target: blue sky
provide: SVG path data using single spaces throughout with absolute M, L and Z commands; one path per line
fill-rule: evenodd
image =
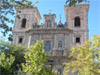
M 37 6 L 42 18 L 42 21 L 41 19 L 40 24 L 42 22 L 43 23 L 43 14 L 47 14 L 50 12 L 48 10 L 52 9 L 50 10 L 52 10 L 51 13 L 56 14 L 56 21 L 58 24 L 60 13 L 62 18 L 62 23 L 65 23 L 66 19 L 65 20 L 64 6 L 65 5 L 66 5 L 65 1 L 66 3 L 66 0 L 39 0 L 39 3 L 36 5 L 34 6 Z M 89 2 L 90 6 L 88 15 L 88 19 L 89 31 L 89 38 L 91 41 L 92 36 L 91 38 L 91 35 L 96 34 L 100 34 L 100 0 L 90 0 L 90 4 Z
M 56 14 L 56 22 L 58 23 L 60 15 L 61 14 L 62 19 L 62 23 L 65 23 L 66 19 L 65 20 L 64 6 L 65 4 L 66 6 L 66 0 L 38 0 L 39 2 L 40 3 L 33 5 L 36 7 L 38 7 L 38 9 L 42 18 L 42 21 L 41 19 L 40 23 L 43 23 L 43 18 L 43 14 L 47 14 L 50 12 L 47 10 L 53 10 L 51 12 L 52 14 Z M 94 34 L 100 34 L 100 0 L 90 0 L 90 6 L 88 15 L 88 19 L 89 31 L 89 38 L 91 41 L 91 35 Z M 13 26 L 11 24 L 8 25 Z M 34 0 L 29 0 L 32 1 Z

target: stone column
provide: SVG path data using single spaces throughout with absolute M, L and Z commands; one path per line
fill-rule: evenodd
M 64 37 L 65 37 L 64 40 L 64 54 L 62 55 L 66 56 L 67 50 L 66 51 L 67 47 L 67 34 L 65 32 Z
M 42 40 L 41 37 L 41 33 L 40 36 L 40 42 Z
M 31 43 L 31 39 L 32 35 L 29 36 L 28 47 L 30 47 Z
M 53 55 L 57 54 L 56 53 L 56 34 L 54 34 L 54 37 L 53 46 L 54 44 L 53 49 Z
M 56 48 L 56 35 L 54 33 L 54 46 L 53 50 L 57 49 Z
M 66 34 L 64 32 L 64 50 L 66 47 Z

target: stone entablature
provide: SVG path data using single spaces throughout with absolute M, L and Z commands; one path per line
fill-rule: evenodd
M 65 34 L 63 33 L 68 34 L 73 31 L 68 29 L 64 28 L 66 29 L 62 28 L 54 28 L 56 29 L 52 28 L 47 28 L 49 29 L 33 29 L 26 32 L 30 32 L 30 34 Z

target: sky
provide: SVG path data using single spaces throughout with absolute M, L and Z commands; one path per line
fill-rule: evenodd
M 44 14 L 48 14 L 49 12 L 50 9 L 52 14 L 56 14 L 56 21 L 58 24 L 59 20 L 61 14 L 62 23 L 64 24 L 66 22 L 64 10 L 64 5 L 66 5 L 66 0 L 37 0 L 40 2 L 38 4 L 34 4 L 34 6 L 38 8 L 39 11 L 42 18 L 42 21 L 41 19 L 40 24 L 43 23 L 43 16 Z M 93 39 L 91 38 L 93 37 L 90 35 L 96 34 L 100 34 L 100 0 L 90 0 L 90 4 L 89 2 L 90 6 L 88 16 L 88 20 L 89 34 L 89 40 Z M 8 24 L 11 26 L 12 26 L 14 25 Z M 1 36 L 2 36 L 1 32 L 0 35 Z M 31 0 L 29 1 L 34 1 L 32 0 Z M 80 4 L 85 4 L 83 3 L 82 3 Z
M 52 14 L 56 14 L 56 22 L 58 23 L 60 15 L 61 13 L 62 23 L 65 23 L 66 19 L 65 20 L 64 6 L 65 4 L 66 6 L 66 0 L 39 0 L 39 3 L 34 6 L 38 7 L 38 9 L 42 18 L 42 21 L 41 19 L 40 23 L 43 23 L 43 18 L 43 14 L 48 14 L 49 12 L 50 9 Z M 89 34 L 89 39 L 91 40 L 92 39 L 92 35 L 99 34 L 100 34 L 100 0 L 90 0 L 89 5 L 90 3 L 90 6 L 88 16 L 88 20 Z M 83 4 L 85 3 L 80 3 Z

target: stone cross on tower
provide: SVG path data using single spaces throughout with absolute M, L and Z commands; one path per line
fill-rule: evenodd
M 61 13 L 60 15 L 59 24 L 61 24 Z
M 48 10 L 49 12 L 50 15 L 52 10 Z

